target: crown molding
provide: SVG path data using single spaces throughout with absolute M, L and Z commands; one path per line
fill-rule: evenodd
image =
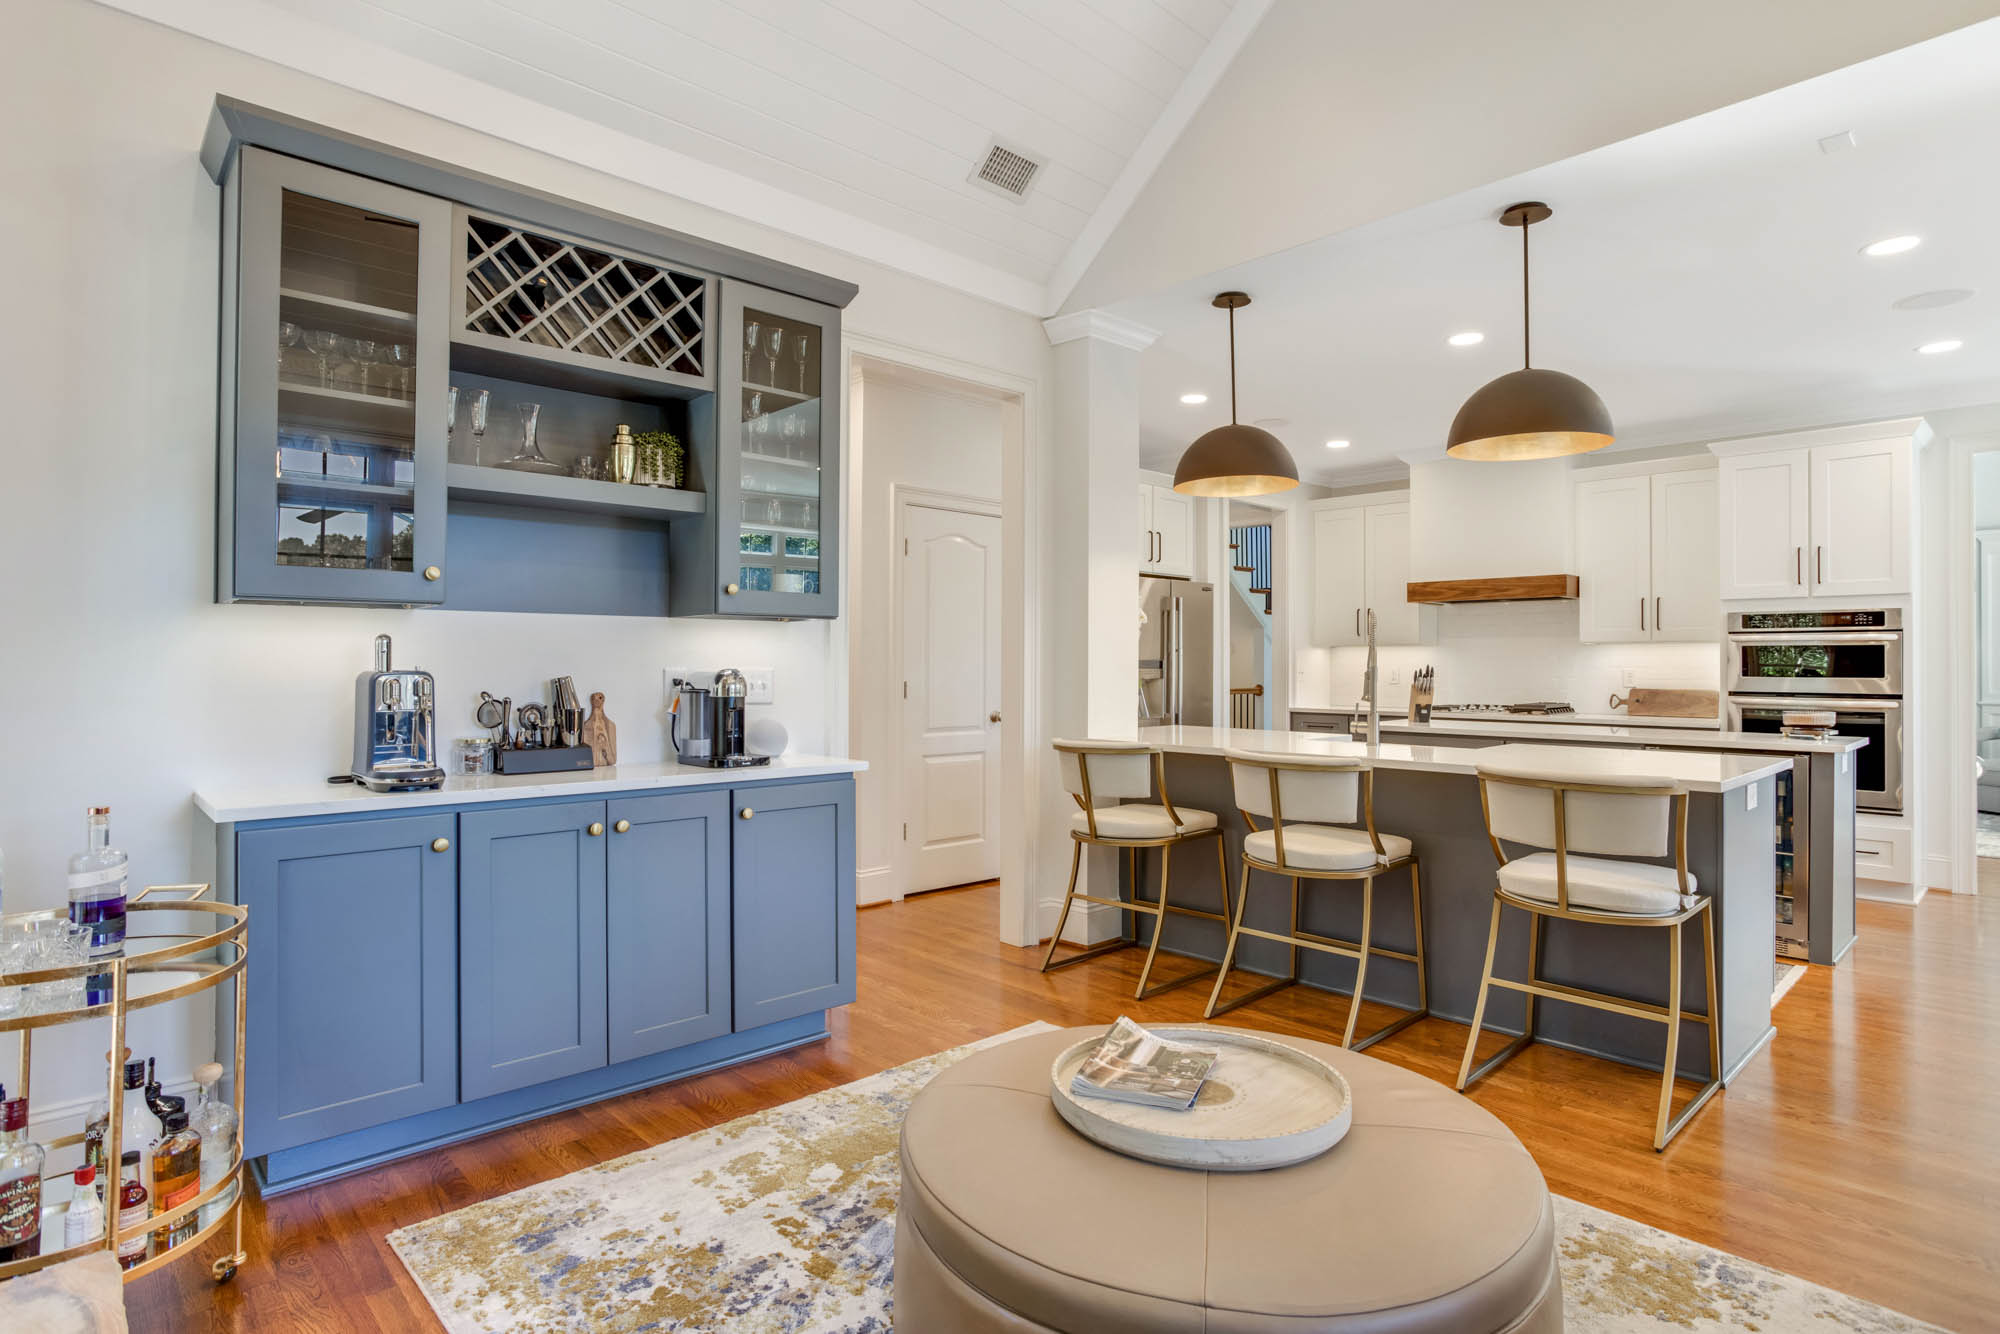
M 1047 318 L 1041 322 L 1051 345 L 1059 345 L 1083 338 L 1091 338 L 1134 351 L 1144 351 L 1158 339 L 1159 331 L 1100 309 L 1095 308 Z

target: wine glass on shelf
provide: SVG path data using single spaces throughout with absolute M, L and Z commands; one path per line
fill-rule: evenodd
M 278 370 L 281 378 L 288 378 L 292 368 L 290 364 L 290 349 L 297 347 L 304 333 L 297 323 L 289 321 L 280 321 L 278 328 Z
M 482 464 L 481 453 L 483 438 L 487 428 L 490 402 L 490 391 L 481 388 L 472 395 L 469 403 L 470 413 L 470 425 L 473 436 L 473 464 Z
M 783 329 L 774 325 L 765 332 L 765 348 L 769 371 L 769 383 L 775 386 L 778 374 L 777 367 L 784 340 Z
M 412 367 L 414 360 L 414 347 L 406 343 L 383 344 L 380 349 L 380 360 L 388 370 L 385 380 L 392 388 L 396 396 L 406 399 L 412 398 Z
M 453 455 L 452 445 L 454 440 L 458 416 L 459 386 L 448 386 L 446 397 L 447 456 L 449 460 Z
M 744 331 L 745 341 L 745 349 L 743 359 L 743 375 L 746 380 L 750 378 L 752 358 L 759 345 L 760 325 L 754 321 L 746 322 Z
M 323 388 L 330 386 L 330 359 L 340 340 L 336 334 L 326 330 L 315 329 L 304 332 L 304 341 L 307 348 L 317 359 L 319 384 Z
M 799 393 L 803 395 L 807 392 L 807 366 L 810 339 L 806 334 L 794 333 L 792 340 L 792 353 L 797 367 L 797 379 L 796 386 Z
M 350 341 L 349 352 L 353 365 L 357 393 L 372 394 L 371 382 L 381 377 L 372 369 L 380 366 L 380 357 L 378 345 L 373 339 L 355 338 Z

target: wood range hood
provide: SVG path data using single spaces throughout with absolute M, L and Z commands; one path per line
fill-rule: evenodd
M 1471 579 L 1411 582 L 1406 585 L 1406 598 L 1411 603 L 1434 604 L 1544 600 L 1575 600 L 1579 596 L 1580 578 L 1572 573 Z

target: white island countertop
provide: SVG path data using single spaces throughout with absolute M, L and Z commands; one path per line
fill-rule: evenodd
M 1484 736 L 1562 743 L 1565 738 L 1596 741 L 1627 740 L 1643 746 L 1797 754 L 1851 752 L 1869 744 L 1866 738 L 1838 735 L 1822 739 L 1790 738 L 1771 733 L 1752 733 L 1710 729 L 1628 724 L 1553 723 L 1530 720 L 1499 720 L 1451 719 L 1422 724 L 1384 717 L 1381 725 L 1384 732 L 1393 731 L 1400 736 L 1428 732 L 1451 735 Z
M 1375 747 L 1318 733 L 1182 726 L 1140 728 L 1136 739 L 1168 753 L 1220 756 L 1225 749 L 1366 759 L 1379 768 L 1472 775 L 1481 760 L 1562 768 L 1583 776 L 1655 777 L 1681 783 L 1692 792 L 1725 793 L 1792 768 L 1793 761 L 1783 756 L 1603 746 L 1528 745 L 1500 741 L 1491 747 L 1439 746 L 1385 742 Z
M 315 779 L 254 783 L 223 782 L 197 789 L 194 803 L 210 819 L 219 824 L 541 798 L 721 785 L 736 787 L 761 782 L 856 773 L 867 769 L 866 761 L 837 757 L 787 755 L 774 758 L 769 765 L 729 769 L 686 766 L 673 762 L 634 763 L 580 771 L 542 774 L 449 776 L 441 789 L 377 793 L 359 785 Z

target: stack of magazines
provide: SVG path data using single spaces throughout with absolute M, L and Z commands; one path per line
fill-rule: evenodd
M 1096 1097 L 1177 1110 L 1191 1109 L 1220 1053 L 1170 1041 L 1122 1016 L 1072 1077 L 1071 1094 L 1081 1097 Z

